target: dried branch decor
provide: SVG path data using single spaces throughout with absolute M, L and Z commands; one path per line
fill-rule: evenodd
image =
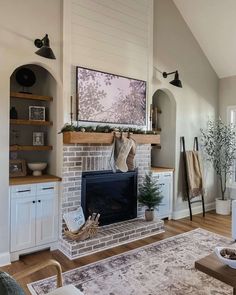
M 73 240 L 82 241 L 93 237 L 97 234 L 98 230 L 98 229 L 100 214 L 93 213 L 92 216 L 90 216 L 80 230 L 76 233 L 72 233 L 71 231 L 67 230 L 64 231 L 65 235 L 69 238 Z

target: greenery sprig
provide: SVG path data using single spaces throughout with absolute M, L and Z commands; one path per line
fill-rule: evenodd
M 70 132 L 91 132 L 110 133 L 115 131 L 118 132 L 130 132 L 134 134 L 157 134 L 157 132 L 155 131 L 146 131 L 142 129 L 129 127 L 111 126 L 107 125 L 103 126 L 99 125 L 95 126 L 75 126 L 77 125 L 66 123 L 68 124 L 65 124 L 59 133 Z

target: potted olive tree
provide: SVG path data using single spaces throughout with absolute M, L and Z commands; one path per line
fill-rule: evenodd
M 234 126 L 231 124 L 225 124 L 220 119 L 213 121 L 209 121 L 206 130 L 201 129 L 203 150 L 206 155 L 207 161 L 211 162 L 219 179 L 221 195 L 220 198 L 216 198 L 216 213 L 226 215 L 230 214 L 230 201 L 225 194 L 227 186 L 227 182 L 232 174 L 232 169 L 234 165 L 236 157 L 236 134 L 234 130 Z
M 154 218 L 154 209 L 160 204 L 163 197 L 161 194 L 160 190 L 156 182 L 153 178 L 151 174 L 151 173 L 147 174 L 146 174 L 143 182 L 139 189 L 139 194 L 138 199 L 139 203 L 147 207 L 145 211 L 145 217 L 146 221 L 152 221 Z

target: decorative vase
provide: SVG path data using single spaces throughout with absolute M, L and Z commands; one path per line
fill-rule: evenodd
M 216 212 L 217 214 L 226 215 L 230 215 L 231 204 L 231 200 L 229 199 L 224 200 L 220 199 L 216 199 Z
M 154 217 L 154 210 L 152 209 L 146 209 L 145 212 L 145 217 L 146 221 L 153 221 Z
M 40 176 L 42 175 L 42 171 L 47 167 L 47 163 L 45 162 L 38 162 L 34 163 L 29 163 L 27 164 L 29 168 L 29 169 L 33 171 L 32 175 L 35 176 Z

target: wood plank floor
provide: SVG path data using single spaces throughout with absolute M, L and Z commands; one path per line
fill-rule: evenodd
M 43 251 L 21 257 L 19 261 L 15 262 L 8 266 L 3 267 L 0 269 L 9 272 L 7 273 L 13 274 L 22 270 L 41 261 L 51 258 L 55 259 L 61 263 L 63 272 L 90 263 L 118 254 L 143 246 L 178 234 L 186 232 L 199 227 L 223 235 L 227 237 L 231 237 L 231 216 L 221 216 L 212 211 L 207 213 L 204 219 L 201 214 L 193 216 L 193 221 L 191 222 L 188 217 L 177 221 L 169 220 L 171 221 L 165 221 L 165 233 L 160 234 L 147 238 L 133 242 L 107 250 L 103 251 L 84 257 L 71 261 L 67 258 L 59 251 Z M 34 274 L 19 282 L 25 290 L 26 294 L 30 294 L 26 286 L 27 283 L 51 276 L 55 274 L 50 268 L 47 268 Z

